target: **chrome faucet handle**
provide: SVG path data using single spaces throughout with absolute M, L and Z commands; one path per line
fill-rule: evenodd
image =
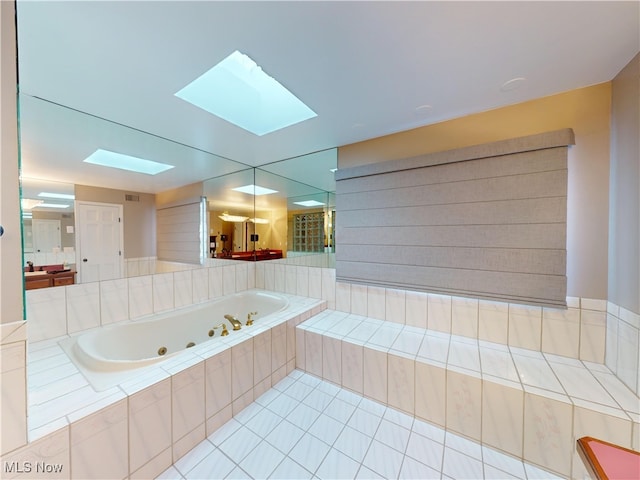
M 221 324 L 214 326 L 209 332 L 209 336 L 212 337 L 213 337 L 215 329 L 222 328 L 221 336 L 227 336 L 229 333 L 227 329 L 226 324 L 222 323 Z
M 252 317 L 252 316 L 257 315 L 258 312 L 256 311 L 257 312 L 252 312 L 248 313 L 247 317 L 246 326 L 250 326 L 253 325 L 254 321 Z

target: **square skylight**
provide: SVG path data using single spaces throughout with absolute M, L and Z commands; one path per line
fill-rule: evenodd
M 140 158 L 100 149 L 99 149 L 83 161 L 87 163 L 98 165 L 151 175 L 155 175 L 175 167 L 174 166 Z
M 309 200 L 305 201 L 293 202 L 294 204 L 301 205 L 306 207 L 321 206 L 325 205 L 324 203 L 314 200 Z
M 261 136 L 301 122 L 317 116 L 318 115 L 280 83 L 266 73 L 248 56 L 236 50 L 219 63 L 177 92 L 176 96 L 200 108 L 256 135 Z
M 255 185 L 240 186 L 242 187 L 233 188 L 232 190 L 237 191 L 248 194 L 257 196 L 270 194 L 277 193 L 277 190 L 273 190 L 268 188 Z

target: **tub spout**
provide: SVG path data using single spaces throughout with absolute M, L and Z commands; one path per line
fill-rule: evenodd
M 230 322 L 233 328 L 233 330 L 240 330 L 242 325 L 240 321 L 235 317 L 231 315 L 227 314 L 223 316 L 225 317 L 224 318 Z

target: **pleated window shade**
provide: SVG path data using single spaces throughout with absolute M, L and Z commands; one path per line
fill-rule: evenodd
M 546 133 L 404 159 L 337 170 L 336 175 L 336 208 L 338 221 L 336 227 L 336 277 L 338 281 L 545 306 L 566 306 L 567 151 L 575 141 L 571 128 Z
M 159 260 L 197 264 L 201 264 L 203 260 L 203 233 L 207 227 L 202 225 L 202 201 L 179 205 L 166 207 L 157 209 L 157 256 Z

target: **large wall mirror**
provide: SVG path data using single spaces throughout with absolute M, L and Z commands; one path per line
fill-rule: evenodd
M 154 273 L 154 261 L 157 257 L 156 192 L 170 191 L 185 185 L 202 185 L 202 195 L 207 198 L 210 241 L 208 256 L 238 259 L 252 255 L 254 260 L 286 258 L 290 263 L 309 255 L 325 255 L 331 265 L 335 242 L 334 172 L 337 165 L 337 150 L 333 149 L 273 163 L 256 168 L 223 157 L 27 95 L 20 95 L 20 135 L 22 170 L 22 194 L 25 268 L 53 265 L 59 269 L 76 271 L 75 282 L 83 282 Z M 104 183 L 98 184 L 85 174 L 85 160 L 99 149 L 169 164 L 183 162 L 191 166 L 177 184 L 164 183 L 162 174 L 153 176 L 102 167 Z M 104 213 L 94 207 L 104 205 L 119 205 L 121 222 L 118 266 L 110 269 L 105 278 L 82 269 L 93 262 L 87 252 L 95 253 L 108 235 L 92 233 L 97 226 L 90 220 Z

